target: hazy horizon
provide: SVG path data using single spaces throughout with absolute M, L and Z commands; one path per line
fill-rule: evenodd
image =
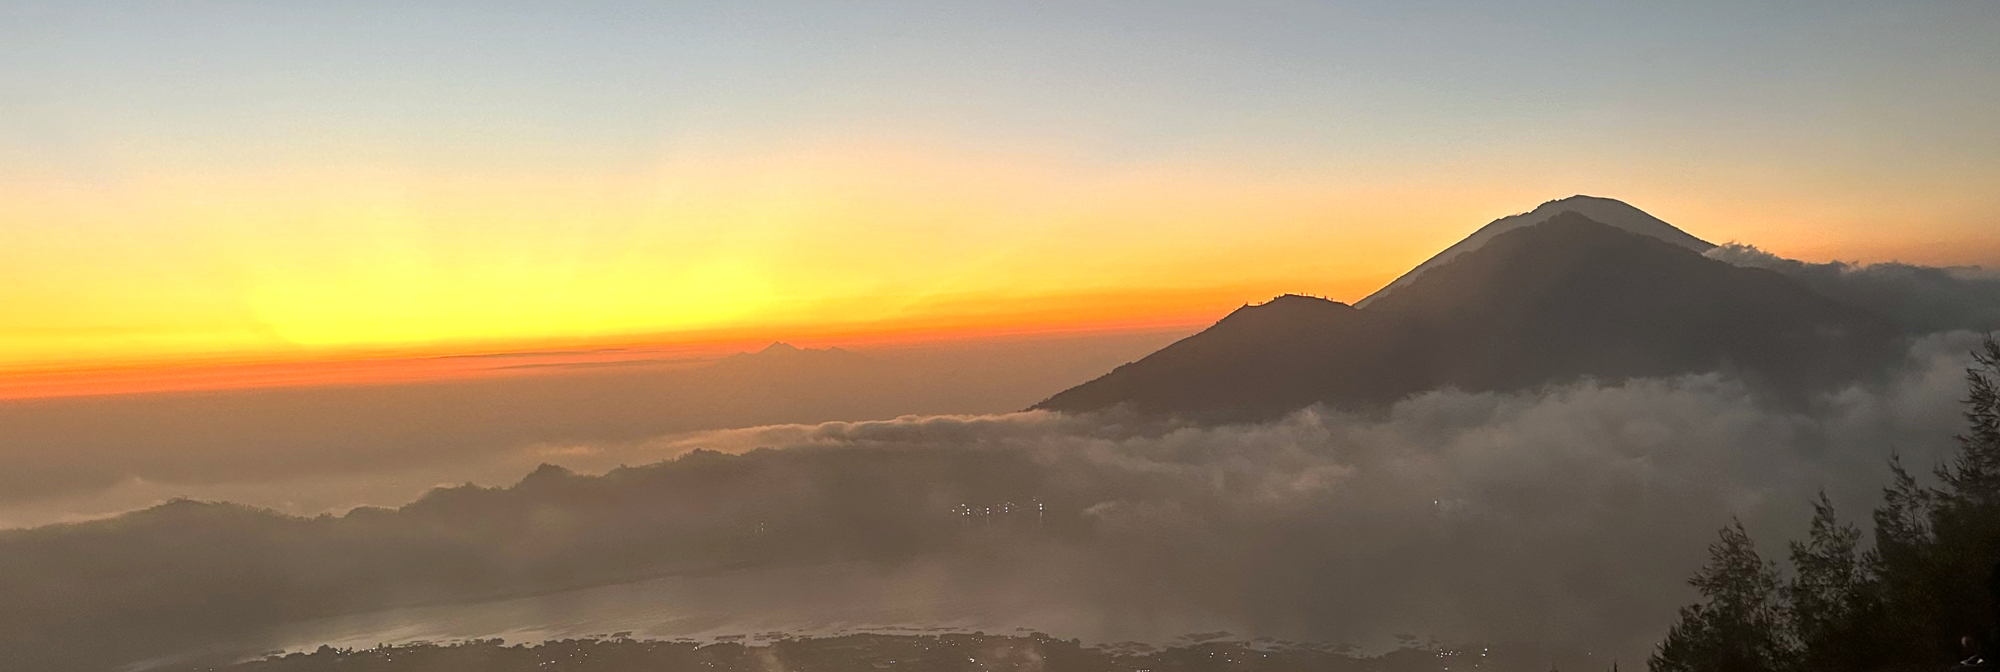
M 1622 198 L 1714 243 L 1743 241 L 1796 260 L 2000 266 L 1991 183 L 2000 178 L 2000 95 L 1989 83 L 2000 13 L 1987 3 L 1604 6 L 1551 2 L 1479 7 L 1437 3 L 1077 4 L 1043 10 L 958 3 L 894 3 L 844 10 L 776 1 L 713 6 L 348 3 L 0 3 L 1 181 L 9 243 L 0 257 L 0 372 L 233 356 L 308 360 L 376 351 L 540 349 L 564 344 L 725 338 L 755 340 L 1140 322 L 1186 324 L 1287 291 L 1355 301 L 1487 221 L 1577 193 Z

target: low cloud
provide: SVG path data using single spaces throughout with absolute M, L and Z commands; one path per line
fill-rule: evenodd
M 695 368 L 605 367 L 492 378 L 392 384 L 272 388 L 0 401 L 0 521 L 0 529 L 114 514 L 184 495 L 249 502 L 296 514 L 344 510 L 360 503 L 405 503 L 436 484 L 515 480 L 542 460 L 542 451 L 623 446 L 665 434 L 715 428 L 862 418 L 888 418 L 903 414 L 1000 413 L 1024 408 L 1056 390 L 1156 349 L 1185 334 L 1170 330 L 956 342 L 835 357 L 817 351 L 782 357 L 742 356 Z M 583 463 L 594 471 L 617 466 L 618 460 Z
M 1707 256 L 1740 266 L 1769 269 L 1790 277 L 1823 294 L 1878 313 L 1917 333 L 1932 333 L 1956 330 L 1989 331 L 2000 329 L 2000 274 L 1977 267 L 1931 267 L 1897 263 L 1862 264 L 1845 262 L 1809 263 L 1783 258 L 1750 245 L 1733 243 L 1709 250 Z
M 442 488 L 404 507 L 305 519 L 231 505 L 182 502 L 109 520 L 0 533 L 0 650 L 47 652 L 38 669 L 79 669 L 174 653 L 200 642 L 244 649 L 304 643 L 270 625 L 443 604 L 469 615 L 485 604 L 515 604 L 484 633 L 533 631 L 547 606 L 520 608 L 525 595 L 668 576 L 699 577 L 705 588 L 674 593 L 674 607 L 728 615 L 695 623 L 637 609 L 624 629 L 655 635 L 742 628 L 879 620 L 1013 623 L 1095 640 L 1163 639 L 1201 627 L 1298 639 L 1379 644 L 1402 632 L 1455 640 L 1529 641 L 1639 658 L 1689 595 L 1681 580 L 1700 563 L 1713 530 L 1735 515 L 1772 543 L 1802 529 L 1808 498 L 1823 488 L 1857 521 L 1875 500 L 1891 449 L 1921 467 L 1950 450 L 1970 333 L 1922 339 L 1892 383 L 1825 396 L 1807 408 L 1766 404 L 1741 383 L 1716 375 L 1568 385 L 1524 393 L 1427 392 L 1370 416 L 1313 408 L 1262 424 L 1197 426 L 1122 415 L 925 416 L 700 432 L 627 443 L 577 444 L 545 453 L 550 461 L 664 461 L 589 476 L 547 466 L 508 488 Z M 378 615 L 371 635 L 389 639 L 405 621 Z

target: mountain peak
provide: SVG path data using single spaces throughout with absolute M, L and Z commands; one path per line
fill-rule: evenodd
M 1336 307 L 1348 307 L 1347 304 L 1318 296 L 1286 293 L 1261 304 L 1253 304 L 1245 307 L 1252 308 L 1272 308 L 1283 309 L 1295 307 L 1325 308 Z
M 772 371 L 797 370 L 801 367 L 839 366 L 850 365 L 866 360 L 865 356 L 838 347 L 816 348 L 802 348 L 781 341 L 772 343 L 759 350 L 739 352 L 715 361 L 714 366 L 742 369 L 746 368 Z
M 1221 322 L 1235 325 L 1289 323 L 1340 318 L 1334 317 L 1355 310 L 1347 304 L 1320 297 L 1300 294 L 1284 294 L 1263 303 L 1247 304 L 1225 316 Z
M 1408 285 L 1418 276 L 1483 246 L 1495 237 L 1506 232 L 1543 223 L 1565 212 L 1577 213 L 1591 220 L 1633 233 L 1657 239 L 1698 252 L 1706 252 L 1715 246 L 1620 200 L 1579 194 L 1545 202 L 1531 211 L 1501 218 L 1482 227 L 1466 238 L 1444 250 L 1355 305 L 1362 308 Z
M 724 360 L 739 360 L 788 361 L 798 358 L 846 358 L 860 356 L 852 352 L 839 347 L 815 348 L 800 348 L 785 342 L 774 342 L 762 349 L 752 352 L 740 352 L 724 358 Z
M 1700 252 L 1716 247 L 1644 211 L 1620 200 L 1579 194 L 1543 203 L 1534 210 L 1515 217 L 1524 217 L 1526 221 L 1515 223 L 1510 228 L 1533 225 L 1564 212 L 1572 212 L 1627 231 L 1659 239 Z M 1513 218 L 1502 218 L 1506 221 Z
M 1637 208 L 1617 199 L 1580 194 L 1544 202 L 1541 207 L 1555 205 L 1571 205 L 1592 204 L 1616 207 L 1630 208 L 1636 212 Z
M 539 487 L 547 484 L 563 482 L 574 476 L 574 472 L 561 466 L 549 463 L 542 463 L 537 468 L 522 479 L 515 487 Z

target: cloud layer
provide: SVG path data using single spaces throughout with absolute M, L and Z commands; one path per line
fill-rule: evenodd
M 0 520 L 0 529 L 110 514 L 151 505 L 177 495 L 224 499 L 308 515 L 360 504 L 404 504 L 439 483 L 512 481 L 544 460 L 562 459 L 599 472 L 619 463 L 587 460 L 588 453 L 665 434 L 722 427 L 894 417 L 903 414 L 1002 413 L 1024 408 L 1055 390 L 1147 353 L 1182 335 L 1180 331 L 1146 331 L 951 342 L 843 355 L 821 351 L 745 355 L 698 367 L 585 367 L 479 379 L 379 385 L 349 385 L 0 401 Z
M 1868 264 L 1842 262 L 1808 263 L 1779 257 L 1750 245 L 1733 243 L 1710 250 L 1708 256 L 1740 266 L 1762 268 L 1782 273 L 1821 293 L 1880 314 L 1919 334 L 1957 330 L 1992 331 L 2000 328 L 2000 275 L 1975 267 L 1931 267 L 1892 262 Z
M 1271 423 L 1204 427 L 1113 415 L 931 416 L 703 432 L 629 444 L 577 445 L 594 459 L 673 459 L 588 477 L 550 466 L 507 488 L 442 488 L 407 506 L 306 519 L 228 505 L 183 502 L 104 521 L 0 533 L 0 649 L 48 653 L 45 669 L 148 658 L 204 642 L 255 648 L 281 640 L 269 625 L 418 605 L 467 605 L 503 597 L 668 576 L 719 576 L 681 606 L 711 605 L 764 627 L 855 612 L 901 619 L 960 617 L 1076 631 L 1053 634 L 1108 640 L 1173 637 L 1199 625 L 1299 639 L 1379 643 L 1398 633 L 1494 641 L 1523 640 L 1641 656 L 1687 594 L 1680 581 L 1700 561 L 1711 532 L 1733 515 L 1773 541 L 1801 529 L 1807 498 L 1824 488 L 1857 519 L 1873 499 L 1891 449 L 1924 466 L 1949 449 L 1968 333 L 1921 340 L 1894 383 L 1822 397 L 1809 408 L 1766 404 L 1739 382 L 1712 375 L 1600 385 L 1589 381 L 1525 394 L 1425 393 L 1368 417 L 1311 408 Z M 497 632 L 537 627 L 538 608 L 492 623 Z M 936 609 L 885 604 L 918 596 Z

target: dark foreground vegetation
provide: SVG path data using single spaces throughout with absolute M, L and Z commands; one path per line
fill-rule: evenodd
M 1702 594 L 1703 602 L 1685 608 L 1650 662 L 1654 672 L 1822 672 L 1969 669 L 2000 669 L 2000 607 L 2000 342 L 1988 337 L 1967 373 L 1970 391 L 1964 402 L 1967 422 L 1955 460 L 1936 469 L 1936 485 L 1923 485 L 1892 456 L 1893 479 L 1873 517 L 1873 544 L 1864 548 L 1860 528 L 1837 520 L 1832 506 L 1822 495 L 1807 539 L 1789 544 L 1790 571 L 1762 558 L 1740 523 L 1724 528 L 1711 548 L 1711 562 L 1690 581 Z
M 1377 656 L 1358 655 L 1349 646 L 1309 645 L 1267 639 L 1248 642 L 1222 639 L 1223 633 L 1193 636 L 1182 645 L 1159 648 L 1137 643 L 1092 646 L 1042 635 L 947 634 L 859 634 L 814 638 L 775 637 L 767 641 L 706 643 L 603 638 L 560 640 L 533 645 L 507 645 L 496 639 L 443 644 L 421 643 L 354 650 L 327 647 L 219 668 L 199 668 L 232 672 L 754 672 L 831 672 L 897 670 L 913 672 L 988 672 L 1006 670 L 1049 672 L 1163 672 L 1218 670 L 1288 672 L 1444 672 L 1448 670 L 1545 669 L 1551 664 L 1541 654 L 1518 648 L 1504 655 L 1499 647 L 1408 647 Z

